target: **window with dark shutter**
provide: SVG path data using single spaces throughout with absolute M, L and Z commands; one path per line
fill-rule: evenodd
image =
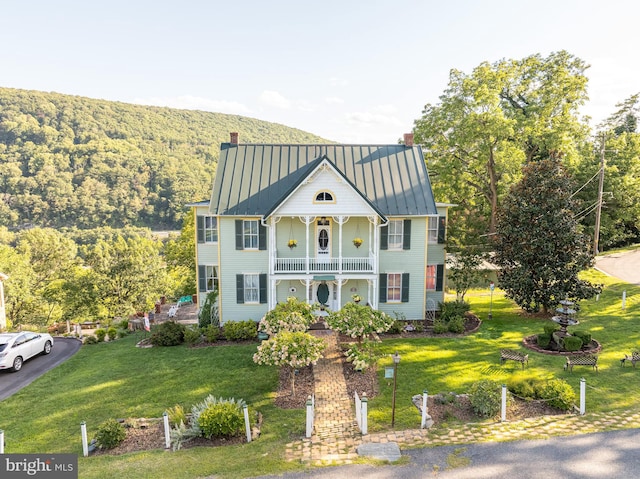
M 266 227 L 264 226 L 259 222 L 258 230 L 259 232 L 259 250 L 266 250 L 267 248 L 267 236 Z
M 403 273 L 402 276 L 402 285 L 401 302 L 409 302 L 409 273 Z
M 244 275 L 240 274 L 237 274 L 236 277 L 237 300 L 238 305 L 239 304 L 243 304 L 244 302 Z
M 383 250 L 387 250 L 388 248 L 388 229 L 389 231 L 388 225 L 387 225 L 380 227 L 380 249 Z
M 441 216 L 437 219 L 439 220 L 438 231 L 438 242 L 439 244 L 443 244 L 445 243 L 446 231 L 446 218 L 445 216 Z
M 407 219 L 405 221 L 404 219 L 403 236 L 403 250 L 410 250 L 411 244 L 411 220 Z
M 200 243 L 204 243 L 205 241 L 204 220 L 204 216 L 197 216 L 197 242 Z
M 437 264 L 436 281 L 436 291 L 443 291 L 444 270 L 444 266 L 443 264 L 439 264 L 438 266 Z
M 235 224 L 236 246 L 236 250 L 243 250 L 244 248 L 243 233 L 243 220 L 235 220 Z
M 199 288 L 198 288 L 200 292 L 206 292 L 206 267 L 203 265 L 199 265 L 198 268 L 198 280 Z
M 267 303 L 267 274 L 260 274 L 259 277 L 259 301 L 262 305 Z
M 388 302 L 387 301 L 387 275 L 385 274 L 380 274 L 379 277 L 379 302 L 384 303 Z

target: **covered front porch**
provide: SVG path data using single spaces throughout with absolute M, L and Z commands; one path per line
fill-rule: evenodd
M 334 311 L 340 310 L 345 303 L 357 300 L 362 304 L 368 304 L 377 309 L 378 304 L 378 279 L 376 275 L 358 275 L 310 274 L 305 276 L 295 275 L 280 276 L 271 275 L 269 282 L 270 291 L 269 298 L 269 309 L 274 308 L 278 302 L 284 302 L 287 298 L 292 296 L 309 304 L 319 304 L 323 309 Z

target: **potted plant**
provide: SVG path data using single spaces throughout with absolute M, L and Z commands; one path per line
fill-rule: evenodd
M 290 249 L 297 247 L 297 240 L 293 239 L 290 239 L 287 244 Z
M 354 294 L 352 295 L 352 299 L 355 303 L 359 303 L 361 300 L 362 299 L 360 295 L 356 294 Z
M 354 245 L 358 248 L 362 245 L 363 241 L 363 239 L 359 237 L 357 237 L 352 240 L 352 241 Z

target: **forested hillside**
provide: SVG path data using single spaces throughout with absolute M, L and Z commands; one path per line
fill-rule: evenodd
M 52 93 L 0 88 L 0 225 L 13 229 L 25 225 L 88 228 L 107 226 L 118 228 L 130 225 L 157 228 L 177 228 L 186 203 L 208 198 L 218 157 L 220 143 L 229 141 L 229 132 L 238 131 L 242 142 L 271 142 L 303 143 L 325 141 L 306 132 L 276 124 L 240 116 L 206 112 L 134 105 Z

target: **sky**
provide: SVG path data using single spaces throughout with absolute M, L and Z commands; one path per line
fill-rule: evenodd
M 0 87 L 47 91 L 129 103 L 201 110 L 242 115 L 297 128 L 336 142 L 384 144 L 397 142 L 421 116 L 425 104 L 437 104 L 447 85 L 451 68 L 470 74 L 478 64 L 567 50 L 591 66 L 587 71 L 589 101 L 580 112 L 591 117 L 592 127 L 615 111 L 615 105 L 640 90 L 640 3 L 636 0 L 373 0 L 172 0 L 0 0 Z

